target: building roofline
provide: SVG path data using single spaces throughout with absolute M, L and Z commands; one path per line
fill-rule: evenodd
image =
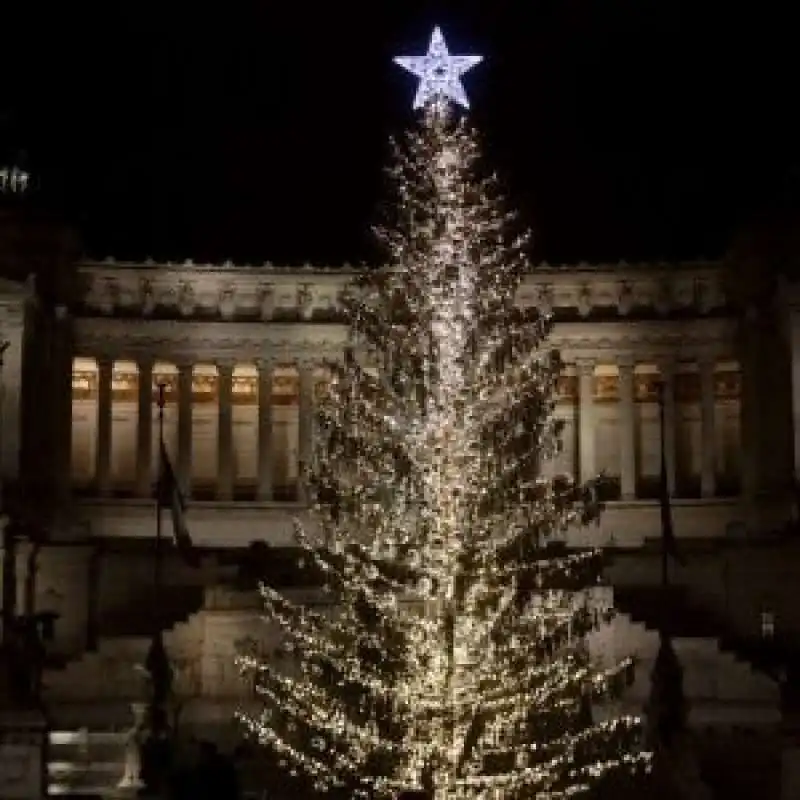
M 365 263 L 357 265 L 346 263 L 333 266 L 323 266 L 306 263 L 299 265 L 280 265 L 265 261 L 262 265 L 236 264 L 230 261 L 219 263 L 204 263 L 191 260 L 158 262 L 148 258 L 141 261 L 117 260 L 110 256 L 102 260 L 84 259 L 79 261 L 78 268 L 87 270 L 122 269 L 161 272 L 180 272 L 221 274 L 274 275 L 355 275 L 369 268 Z M 715 271 L 722 267 L 721 260 L 694 259 L 674 262 L 661 261 L 643 262 L 628 262 L 624 260 L 614 263 L 591 264 L 586 262 L 567 264 L 551 264 L 545 261 L 533 264 L 529 272 L 539 274 L 555 274 L 606 273 L 610 272 L 627 273 L 678 271 L 684 272 Z

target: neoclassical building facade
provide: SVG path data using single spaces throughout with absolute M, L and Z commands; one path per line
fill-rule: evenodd
M 299 466 L 312 452 L 314 403 L 329 361 L 341 358 L 349 340 L 339 309 L 340 294 L 355 273 L 352 268 L 252 266 L 82 260 L 62 254 L 63 244 L 28 236 L 26 248 L 0 235 L 0 339 L 2 343 L 0 460 L 6 513 L 25 513 L 47 532 L 43 540 L 17 543 L 17 608 L 52 611 L 59 615 L 49 649 L 67 658 L 68 667 L 47 671 L 48 703 L 59 726 L 100 730 L 127 725 L 130 702 L 141 690 L 130 665 L 143 662 L 150 640 L 156 507 L 154 491 L 160 429 L 188 501 L 187 522 L 192 537 L 203 553 L 202 569 L 189 568 L 171 551 L 165 574 L 163 623 L 182 692 L 196 700 L 196 723 L 235 736 L 229 720 L 243 690 L 233 661 L 237 642 L 258 624 L 259 604 L 236 588 L 236 554 L 260 539 L 277 549 L 293 543 L 292 518 L 306 514 Z M 516 302 L 551 309 L 556 323 L 550 341 L 566 365 L 558 386 L 556 412 L 564 421 L 563 449 L 549 469 L 587 479 L 603 472 L 611 489 L 600 524 L 567 532 L 568 543 L 603 545 L 620 554 L 607 603 L 621 585 L 653 586 L 660 572 L 648 544 L 660 536 L 658 489 L 661 446 L 656 384 L 665 385 L 665 452 L 676 536 L 688 546 L 746 537 L 752 542 L 785 522 L 797 507 L 793 481 L 800 465 L 800 296 L 789 284 L 750 304 L 735 265 L 724 262 L 537 266 L 522 284 Z M 676 580 L 745 635 L 758 634 L 767 610 L 776 629 L 800 635 L 791 558 L 748 548 L 696 556 Z M 718 633 L 704 629 L 676 639 L 697 724 L 736 731 L 742 724 L 759 729 L 774 752 L 780 714 L 776 686 L 719 646 Z M 599 656 L 636 653 L 643 663 L 628 704 L 639 710 L 646 699 L 658 637 L 650 622 L 627 612 L 592 645 Z
M 166 443 L 188 498 L 201 543 L 235 545 L 250 541 L 232 523 L 211 540 L 204 520 L 223 507 L 244 520 L 257 507 L 279 512 L 281 505 L 303 502 L 298 467 L 310 454 L 315 393 L 325 378 L 324 361 L 341 357 L 349 335 L 338 313 L 338 296 L 354 273 L 348 268 L 335 269 L 219 266 L 108 262 L 79 264 L 80 295 L 72 311 L 71 393 L 57 401 L 64 404 L 58 415 L 68 422 L 69 433 L 60 437 L 61 495 L 73 497 L 89 521 L 103 517 L 97 535 L 149 535 L 132 529 L 131 516 L 152 502 L 159 422 L 158 391 L 164 386 L 163 429 Z M 725 270 L 720 263 L 538 267 L 520 289 L 518 302 L 551 308 L 557 321 L 551 341 L 567 365 L 561 380 L 556 412 L 565 422 L 562 452 L 549 468 L 587 479 L 601 471 L 612 484 L 608 538 L 630 546 L 656 534 L 654 509 L 658 486 L 660 442 L 655 383 L 666 385 L 665 425 L 668 482 L 675 501 L 678 535 L 722 536 L 730 523 L 753 521 L 778 498 L 791 469 L 791 454 L 770 448 L 769 466 L 758 458 L 771 431 L 776 447 L 786 443 L 791 421 L 776 405 L 765 416 L 763 372 L 781 365 L 759 362 L 758 346 L 725 295 Z M 282 525 L 273 532 L 280 542 Z
M 241 548 L 259 538 L 278 546 L 291 543 L 292 516 L 304 513 L 299 467 L 311 454 L 315 395 L 325 379 L 325 362 L 341 358 L 349 336 L 339 311 L 339 296 L 354 274 L 353 268 L 251 266 L 85 260 L 53 257 L 64 247 L 26 251 L 18 245 L 0 254 L 8 278 L 0 287 L 0 334 L 3 338 L 2 459 L 7 497 L 24 493 L 28 507 L 44 515 L 50 542 L 152 539 L 155 529 L 154 486 L 161 424 L 168 452 L 189 502 L 188 519 L 193 540 L 202 547 Z M 665 384 L 665 451 L 676 533 L 679 538 L 716 539 L 743 528 L 755 532 L 779 525 L 790 513 L 798 451 L 798 329 L 791 286 L 784 287 L 756 310 L 742 302 L 735 266 L 724 262 L 537 266 L 523 282 L 516 302 L 551 309 L 556 322 L 548 345 L 558 349 L 566 366 L 558 387 L 556 414 L 564 420 L 563 450 L 547 468 L 586 479 L 603 472 L 611 489 L 599 529 L 570 531 L 570 541 L 630 548 L 659 537 L 658 483 L 661 445 L 655 384 Z

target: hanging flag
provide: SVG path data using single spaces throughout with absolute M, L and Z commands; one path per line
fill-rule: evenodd
M 174 538 L 178 551 L 187 563 L 192 566 L 199 566 L 200 562 L 197 551 L 194 547 L 185 519 L 185 502 L 163 442 L 160 449 L 160 476 L 157 499 L 158 505 L 158 514 L 162 514 L 162 509 L 166 508 L 170 511 Z

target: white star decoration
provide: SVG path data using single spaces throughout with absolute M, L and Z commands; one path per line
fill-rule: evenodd
M 396 57 L 393 61 L 421 79 L 414 101 L 414 109 L 418 109 L 433 101 L 448 99 L 468 109 L 469 103 L 460 78 L 467 71 L 482 61 L 482 56 L 475 55 L 457 56 L 450 56 L 439 26 L 434 28 L 427 55 L 411 57 Z

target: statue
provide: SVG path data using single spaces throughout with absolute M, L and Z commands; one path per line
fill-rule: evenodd
M 140 789 L 145 785 L 141 779 L 141 751 L 147 706 L 143 703 L 133 703 L 131 707 L 134 715 L 134 722 L 126 736 L 125 745 L 125 763 L 123 776 L 117 786 L 121 789 Z
M 146 791 L 156 794 L 163 788 L 171 769 L 173 743 L 167 710 L 172 694 L 173 671 L 164 645 L 162 633 L 158 631 L 154 636 L 144 665 L 149 677 L 149 687 L 150 695 L 146 715 L 146 722 L 139 740 L 140 776 Z
M 660 745 L 669 748 L 686 730 L 688 707 L 683 688 L 683 670 L 669 636 L 662 631 L 660 638 L 660 646 L 652 671 L 651 693 L 646 710 L 648 718 L 648 731 L 651 744 L 654 748 Z

